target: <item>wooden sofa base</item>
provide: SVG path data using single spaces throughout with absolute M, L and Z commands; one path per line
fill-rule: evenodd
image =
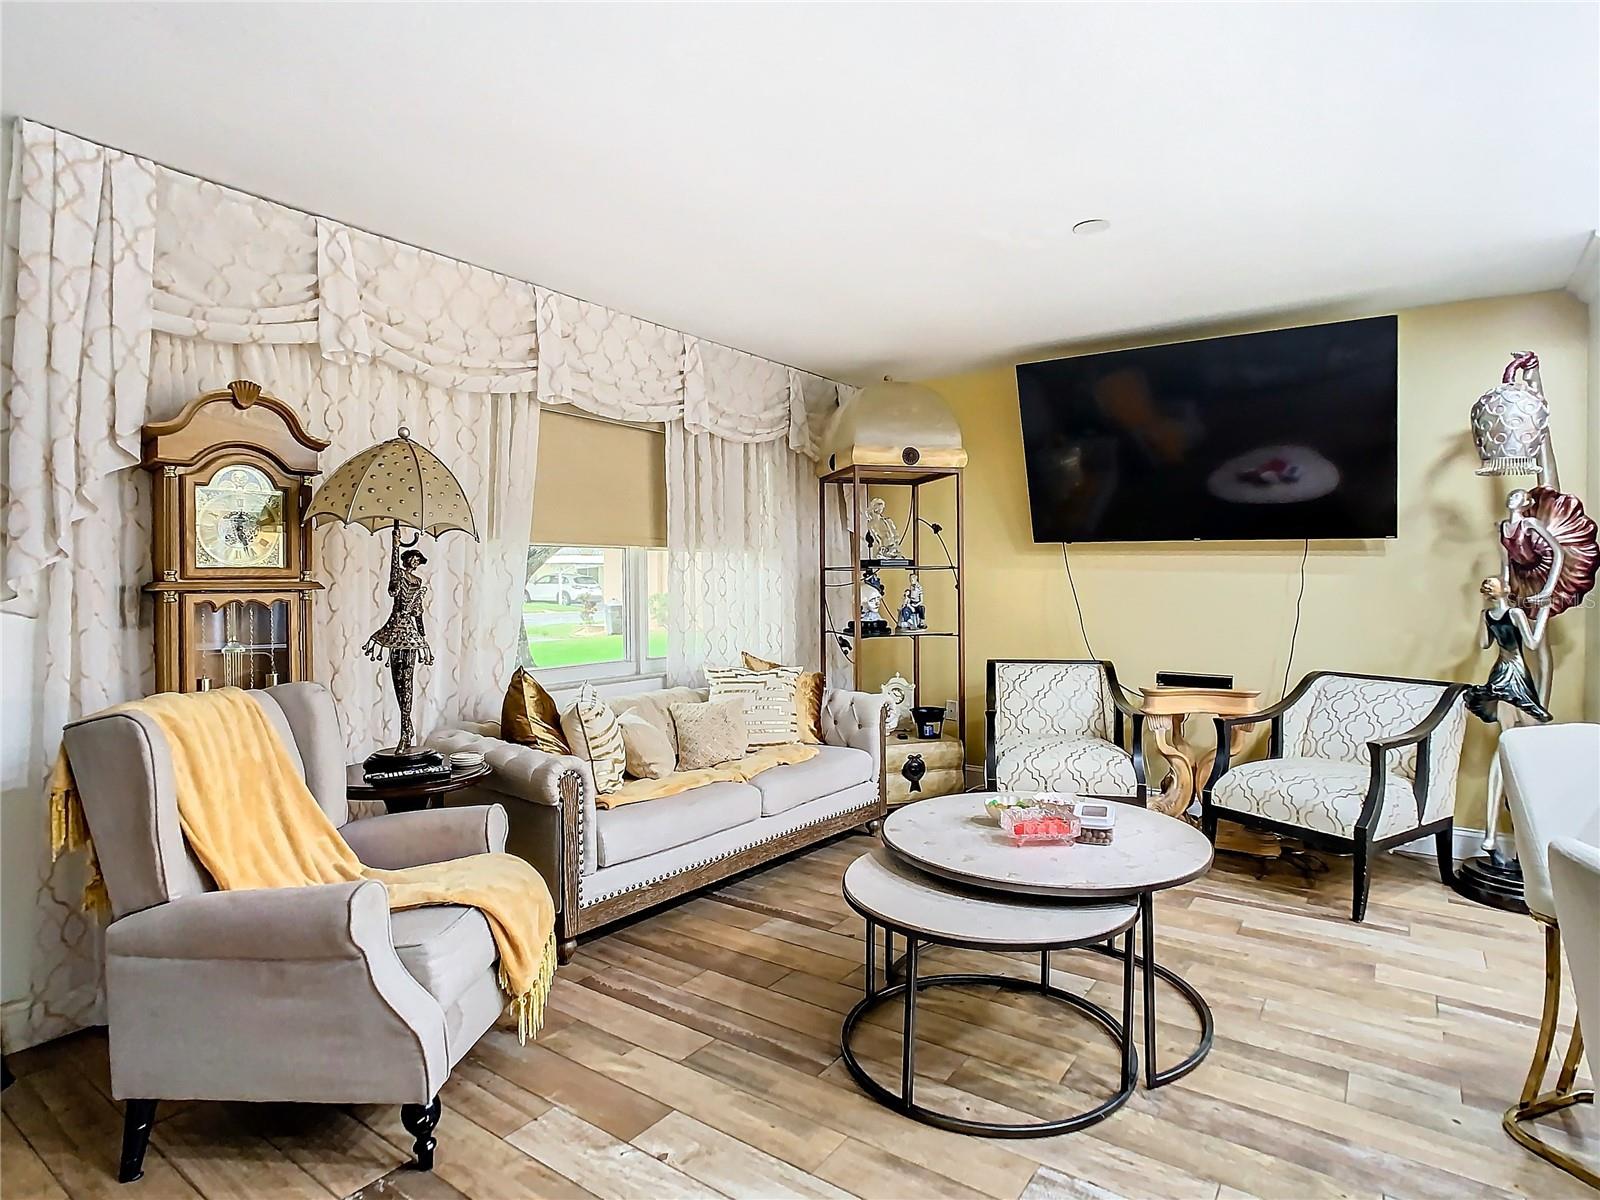
M 574 895 L 559 915 L 558 956 L 562 963 L 569 961 L 575 951 L 579 937 L 640 914 L 667 905 L 736 876 L 757 871 L 828 840 L 857 829 L 875 833 L 886 812 L 882 790 L 875 805 L 852 810 L 655 883 L 625 892 L 585 907 L 578 906 Z

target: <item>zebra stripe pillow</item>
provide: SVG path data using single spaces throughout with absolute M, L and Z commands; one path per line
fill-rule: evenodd
M 587 759 L 591 766 L 597 792 L 603 794 L 615 791 L 623 785 L 625 754 L 622 732 L 615 713 L 598 695 L 592 685 L 585 684 L 580 691 L 575 705 L 561 716 L 561 726 L 573 754 Z
M 733 698 L 743 700 L 750 746 L 796 743 L 801 739 L 796 703 L 796 697 L 801 672 L 799 668 L 778 666 L 770 670 L 757 671 L 741 667 L 707 668 L 706 673 L 710 686 L 709 700 L 713 702 Z

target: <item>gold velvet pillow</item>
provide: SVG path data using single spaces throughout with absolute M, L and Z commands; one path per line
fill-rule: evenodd
M 553 699 L 527 670 L 519 667 L 512 679 L 503 703 L 501 717 L 501 736 L 503 740 L 529 746 L 552 754 L 567 755 L 571 750 L 562 732 L 559 711 Z
M 822 741 L 820 727 L 820 710 L 824 687 L 824 676 L 819 672 L 804 672 L 800 674 L 796 698 L 796 709 L 801 742 L 819 745 Z M 742 654 L 744 666 L 750 670 L 763 671 L 772 670 L 781 665 L 756 656 L 747 651 Z

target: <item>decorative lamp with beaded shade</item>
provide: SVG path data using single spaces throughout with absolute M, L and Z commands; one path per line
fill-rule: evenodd
M 412 440 L 408 430 L 401 426 L 397 436 L 356 454 L 331 474 L 317 492 L 306 515 L 309 522 L 336 520 L 376 531 L 388 527 L 391 532 L 391 561 L 388 590 L 393 602 L 389 618 L 366 642 L 363 650 L 373 661 L 387 661 L 400 714 L 399 739 L 393 748 L 373 754 L 366 762 L 367 773 L 443 767 L 441 755 L 416 747 L 412 715 L 415 667 L 432 663 L 423 614 L 429 589 L 416 569 L 428 561 L 417 546 L 423 532 L 435 538 L 449 531 L 461 531 L 479 541 L 470 505 L 456 477 L 432 451 Z M 403 540 L 402 529 L 416 530 L 410 541 Z

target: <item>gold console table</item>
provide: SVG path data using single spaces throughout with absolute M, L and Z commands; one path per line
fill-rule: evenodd
M 1186 718 L 1198 715 L 1237 717 L 1259 710 L 1259 690 L 1160 686 L 1141 689 L 1145 724 L 1171 769 L 1159 793 L 1151 793 L 1147 805 L 1168 815 L 1181 816 L 1199 796 L 1213 765 L 1217 750 L 1194 747 L 1183 734 Z M 1282 851 L 1278 837 L 1247 830 L 1230 822 L 1218 831 L 1217 848 L 1264 859 L 1278 858 Z M 1238 754 L 1254 725 L 1235 726 L 1230 735 L 1230 759 Z

